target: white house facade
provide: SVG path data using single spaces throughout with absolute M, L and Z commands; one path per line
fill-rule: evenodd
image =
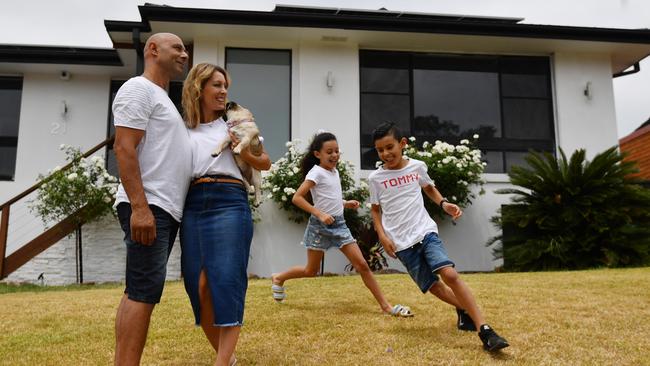
M 306 142 L 320 128 L 336 134 L 346 159 L 354 163 L 360 180 L 372 171 L 375 159 L 369 132 L 380 123 L 390 119 L 421 141 L 439 139 L 453 143 L 476 132 L 487 163 L 485 192 L 467 210 L 457 225 L 441 222 L 441 235 L 459 271 L 490 271 L 501 264 L 484 243 L 498 233 L 489 220 L 509 198 L 493 191 L 508 186 L 507 170 L 520 162 L 529 149 L 556 153 L 561 147 L 567 154 L 584 147 L 590 157 L 618 143 L 612 79 L 637 66 L 650 52 L 650 31 L 522 24 L 521 19 L 474 17 L 307 7 L 280 6 L 269 12 L 182 8 L 148 5 L 140 6 L 141 22 L 105 21 L 114 49 L 93 49 L 0 45 L 0 201 L 5 203 L 35 183 L 39 174 L 65 162 L 59 144 L 69 144 L 87 150 L 111 136 L 110 102 L 120 83 L 141 71 L 142 57 L 137 53 L 150 33 L 171 32 L 181 37 L 191 53 L 191 64 L 209 62 L 225 66 L 234 80 L 228 97 L 252 109 L 265 137 L 265 145 L 274 160 L 283 155 L 286 141 L 298 138 Z M 249 272 L 262 277 L 306 261 L 306 251 L 299 245 L 305 225 L 291 223 L 271 201 L 260 207 L 261 221 L 255 225 Z M 83 280 L 97 282 L 123 280 L 125 249 L 117 220 L 109 217 L 83 227 Z M 53 284 L 75 282 L 75 238 L 67 238 L 50 247 L 7 277 L 8 281 L 46 282 Z M 43 228 L 38 218 L 32 217 L 27 199 L 15 204 L 8 219 L 5 255 L 11 255 Z M 326 254 L 324 272 L 343 273 L 347 262 L 341 254 L 332 250 Z M 177 244 L 169 264 L 169 278 L 179 278 L 179 248 Z M 97 153 L 108 157 L 109 170 L 115 171 L 112 151 L 103 149 Z M 170 95 L 178 101 L 180 81 L 171 86 Z M 391 268 L 403 269 L 397 261 L 390 261 Z

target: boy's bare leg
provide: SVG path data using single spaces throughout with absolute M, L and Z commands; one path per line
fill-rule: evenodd
M 294 266 L 283 272 L 277 274 L 273 274 L 271 278 L 274 285 L 282 286 L 284 282 L 290 279 L 309 277 L 313 277 L 317 275 L 320 268 L 321 260 L 324 255 L 324 251 L 308 249 L 307 252 L 307 262 L 306 266 Z
M 386 299 L 381 290 L 379 285 L 363 256 L 357 244 L 355 243 L 345 245 L 340 249 L 350 262 L 354 268 L 360 275 L 365 285 L 373 295 L 383 311 L 387 313 L 391 312 L 392 308 L 391 304 Z
M 437 297 L 441 300 L 459 309 L 464 309 L 460 303 L 454 294 L 452 290 L 441 281 L 436 281 L 429 290 L 430 293 Z
M 461 280 L 459 275 L 453 267 L 445 267 L 438 271 L 438 273 L 442 278 L 445 283 L 453 292 L 461 306 L 459 308 L 464 309 L 470 316 L 476 325 L 478 327 L 486 323 L 468 286 Z
M 116 317 L 115 325 L 116 343 L 114 364 L 120 366 L 140 365 L 140 361 L 146 341 L 151 315 L 154 308 L 154 304 L 143 303 L 128 299 L 128 295 L 124 294 L 119 305 Z

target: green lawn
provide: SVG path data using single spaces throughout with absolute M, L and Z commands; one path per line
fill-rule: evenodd
M 379 275 L 378 280 L 391 302 L 410 305 L 416 314 L 412 319 L 398 319 L 383 315 L 358 276 L 326 277 L 288 281 L 288 301 L 279 305 L 271 299 L 269 280 L 251 280 L 248 296 L 246 318 L 237 353 L 241 365 L 421 365 L 454 364 L 480 365 L 498 364 L 527 365 L 649 365 L 650 358 L 650 268 L 634 269 L 567 272 L 470 274 L 461 275 L 472 289 L 490 324 L 510 341 L 511 347 L 495 355 L 484 352 L 476 334 L 456 331 L 454 310 L 430 295 L 421 295 L 407 275 Z M 116 285 L 93 287 L 66 287 L 64 291 L 44 291 L 32 288 L 18 289 L 0 284 L 0 365 L 107 365 L 112 363 L 115 311 L 123 289 Z M 199 327 L 194 327 L 190 307 L 181 282 L 167 283 L 162 303 L 155 310 L 142 365 L 211 365 L 215 358 Z

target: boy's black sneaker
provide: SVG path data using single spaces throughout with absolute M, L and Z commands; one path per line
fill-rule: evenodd
M 456 308 L 456 311 L 458 316 L 457 323 L 457 327 L 459 330 L 468 331 L 476 331 L 477 329 L 472 319 L 466 311 L 458 308 Z
M 483 343 L 484 347 L 487 351 L 495 351 L 499 350 L 509 346 L 508 342 L 504 338 L 499 336 L 489 325 L 485 324 L 480 327 L 479 336 Z

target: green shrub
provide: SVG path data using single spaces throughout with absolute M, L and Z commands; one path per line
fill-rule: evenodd
M 650 191 L 638 185 L 639 181 L 629 175 L 637 171 L 634 163 L 624 161 L 616 148 L 612 147 L 594 157 L 592 161 L 585 160 L 585 150 L 577 150 L 568 161 L 562 149 L 558 160 L 550 154 L 531 153 L 526 158 L 529 167 L 515 166 L 509 175 L 512 184 L 521 188 L 499 189 L 496 194 L 513 194 L 512 203 L 504 207 L 491 221 L 506 234 L 489 239 L 487 246 L 501 241 L 494 251 L 495 258 L 504 258 L 504 269 L 525 271 L 534 270 L 573 269 L 646 265 L 650 263 Z
M 61 144 L 60 149 L 65 152 L 67 161 L 73 164 L 68 169 L 63 170 L 58 167 L 54 168 L 46 175 L 39 175 L 39 180 L 45 181 L 38 189 L 36 198 L 30 202 L 30 209 L 41 217 L 42 221 L 47 225 L 61 221 L 74 213 L 78 213 L 75 219 L 79 224 L 95 220 L 109 213 L 114 213 L 112 206 L 114 202 L 118 184 L 117 178 L 106 172 L 104 160 L 101 156 L 93 156 L 85 159 L 79 148 Z
M 429 176 L 434 180 L 436 187 L 440 193 L 452 202 L 463 208 L 469 207 L 477 196 L 472 189 L 477 186 L 479 195 L 484 195 L 482 174 L 487 163 L 481 162 L 481 151 L 474 146 L 479 136 L 474 134 L 473 141 L 466 139 L 461 140 L 459 146 L 440 141 L 436 141 L 432 144 L 427 141 L 423 142 L 421 146 L 417 145 L 415 137 L 409 137 L 409 144 L 403 151 L 404 155 L 424 162 L 427 166 Z M 446 215 L 437 204 L 426 198 L 424 202 L 426 210 L 432 216 L 444 219 Z

